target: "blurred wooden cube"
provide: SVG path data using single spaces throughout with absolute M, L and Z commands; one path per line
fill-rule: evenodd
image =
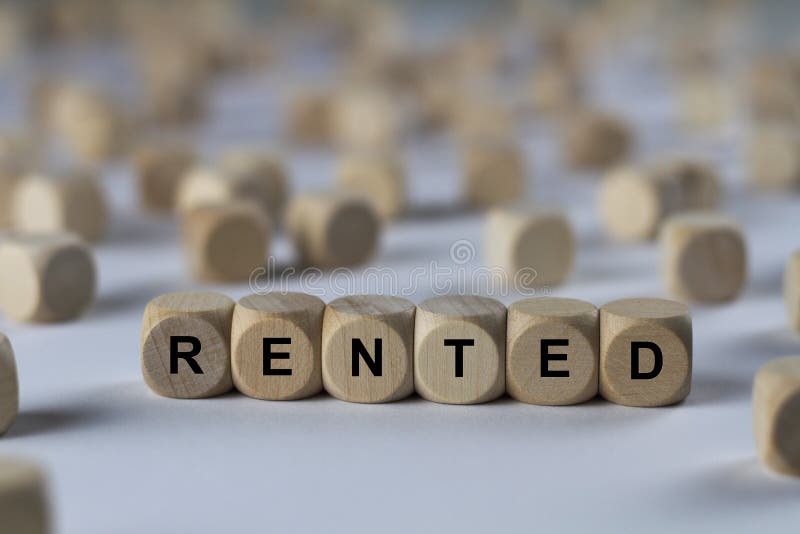
M 10 428 L 17 416 L 19 407 L 19 385 L 14 352 L 9 340 L 5 335 L 0 334 L 0 437 Z
M 400 215 L 406 209 L 407 199 L 406 174 L 402 163 L 396 155 L 387 153 L 356 153 L 345 157 L 340 164 L 337 177 L 339 186 L 361 192 L 372 201 L 379 215 L 385 219 L 391 219 Z
M 485 234 L 486 252 L 486 264 L 491 267 L 500 267 L 508 278 L 511 287 L 523 288 L 543 287 L 562 283 L 571 272 L 575 250 L 575 241 L 572 228 L 566 215 L 559 209 L 534 206 L 517 205 L 508 207 L 493 209 L 487 217 Z
M 757 127 L 753 134 L 750 147 L 750 182 L 756 189 L 771 190 L 797 190 L 800 186 L 800 130 L 794 126 L 771 124 Z
M 183 212 L 181 216 L 181 227 L 184 246 L 193 276 L 199 280 L 216 281 L 248 281 L 256 269 L 265 265 L 271 238 L 271 228 L 270 221 L 260 207 L 250 202 L 240 201 L 220 204 L 208 204 Z
M 16 187 L 12 199 L 12 226 L 17 230 L 25 232 L 53 232 L 66 231 L 76 233 L 89 242 L 100 240 L 106 234 L 108 223 L 107 205 L 103 188 L 93 175 L 83 171 L 73 171 L 59 174 L 30 174 L 24 177 Z
M 772 360 L 765 364 L 755 376 L 752 398 L 754 425 L 754 433 L 758 455 L 762 462 L 771 469 L 785 475 L 800 476 L 800 356 L 792 356 Z
M 11 534 L 49 534 L 51 530 L 51 521 L 44 473 L 39 466 L 27 460 L 9 457 L 0 458 L 0 532 Z
M 309 193 L 294 197 L 287 208 L 286 225 L 302 264 L 325 268 L 330 267 L 350 266 L 366 262 L 376 251 L 379 241 L 381 229 L 381 221 L 372 203 L 361 194 L 345 191 Z
M 525 158 L 521 148 L 514 142 L 504 138 L 480 138 L 466 144 L 464 150 L 464 197 L 471 206 L 484 207 L 507 203 L 522 198 L 525 189 L 526 169 Z
M 196 156 L 194 150 L 185 144 L 179 142 L 159 141 L 142 146 L 134 153 L 134 166 L 137 177 L 139 196 L 141 205 L 146 209 L 153 212 L 169 212 L 175 207 L 177 192 L 180 182 L 196 161 Z
M 85 312 L 94 299 L 96 288 L 96 270 L 92 252 L 84 242 L 73 234 L 53 233 L 49 234 L 11 234 L 0 245 L 0 307 L 7 316 L 20 321 L 43 322 L 55 322 L 71 320 Z
M 691 301 L 704 302 L 728 301 L 739 295 L 745 283 L 747 274 L 746 248 L 742 228 L 732 218 L 716 213 L 689 213 L 673 215 L 665 223 L 661 231 L 662 271 L 668 291 L 677 297 Z
M 563 147 L 568 161 L 574 168 L 590 170 L 604 169 L 622 162 L 630 153 L 633 143 L 633 135 L 629 126 L 622 118 L 611 114 L 599 112 L 579 112 L 570 119 L 567 126 Z

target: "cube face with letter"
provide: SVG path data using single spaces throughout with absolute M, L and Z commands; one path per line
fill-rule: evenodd
M 268 400 L 295 400 L 315 395 L 322 390 L 321 354 L 322 321 L 325 305 L 319 297 L 297 293 L 272 293 L 263 295 L 252 295 L 242 298 L 236 305 L 233 316 L 231 353 L 233 382 L 238 390 L 251 397 Z
M 474 404 L 492 401 L 505 392 L 506 308 L 499 302 L 489 298 L 474 296 L 444 296 L 426 300 L 418 306 L 414 336 L 414 369 L 416 390 L 423 398 L 436 402 L 452 404 Z
M 374 295 L 362 295 L 339 298 L 329 303 L 325 311 L 322 338 L 322 368 L 324 388 L 332 395 L 341 400 L 362 403 L 381 403 L 399 400 L 411 394 L 414 389 L 413 366 L 413 348 L 415 305 L 404 298 Z
M 510 396 L 517 400 L 531 404 L 548 405 L 569 405 L 586 401 L 596 396 L 598 390 L 599 328 L 598 309 L 590 303 L 573 299 L 540 297 L 519 301 L 509 306 L 506 363 L 506 388 Z
M 601 307 L 600 314 L 600 358 L 599 391 L 604 398 L 614 403 L 632 406 L 650 407 L 670 405 L 681 401 L 690 393 L 692 366 L 692 328 L 688 308 L 684 304 L 668 300 L 648 298 L 615 300 Z
M 226 296 L 217 293 L 185 292 L 162 295 L 150 301 L 145 310 L 143 322 L 141 347 L 143 375 L 148 386 L 159 395 L 176 398 L 202 398 L 220 395 L 230 390 L 232 386 L 230 348 L 232 319 L 234 302 Z

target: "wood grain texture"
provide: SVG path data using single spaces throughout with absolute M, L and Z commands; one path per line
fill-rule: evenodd
M 573 299 L 544 297 L 527 299 L 516 302 L 508 308 L 508 322 L 506 360 L 506 390 L 511 397 L 526 403 L 544 405 L 567 405 L 580 403 L 594 398 L 598 391 L 599 345 L 599 310 L 590 303 Z M 544 376 L 565 373 L 569 376 Z M 548 357 L 543 363 L 543 355 L 546 351 Z
M 301 263 L 324 268 L 355 265 L 367 261 L 376 251 L 380 237 L 381 227 L 380 219 L 370 201 L 357 193 L 346 191 L 308 193 L 294 197 L 287 208 L 286 226 L 293 241 Z
M 491 401 L 503 394 L 505 389 L 506 307 L 493 299 L 476 296 L 443 296 L 426 300 L 417 306 L 414 336 L 414 379 L 416 390 L 423 398 L 436 402 L 454 404 L 474 404 Z M 446 340 L 470 340 L 474 345 L 461 347 L 463 368 L 459 369 L 457 354 L 458 347 L 445 345 Z
M 620 163 L 630 152 L 633 142 L 633 137 L 628 125 L 619 117 L 601 112 L 586 111 L 575 115 L 568 121 L 564 141 L 564 148 L 567 159 L 573 167 L 586 170 L 603 169 Z
M 92 252 L 82 240 L 73 234 L 61 233 L 46 234 L 12 234 L 0 243 L 0 307 L 6 315 L 18 321 L 49 322 L 67 321 L 76 318 L 86 311 L 94 299 L 96 288 L 96 268 Z
M 240 201 L 221 204 L 200 206 L 181 214 L 181 231 L 184 248 L 193 276 L 199 280 L 214 281 L 247 281 L 255 269 L 265 265 L 271 239 L 271 229 L 270 222 L 263 210 L 254 204 L 246 201 Z
M 19 407 L 19 391 L 18 378 L 15 360 L 15 355 L 9 340 L 5 335 L 0 334 L 0 437 L 10 428 L 17 416 Z
M 800 356 L 792 356 L 773 360 L 764 365 L 755 376 L 753 391 L 753 402 L 754 434 L 759 457 L 763 463 L 773 470 L 788 475 L 800 477 Z
M 231 351 L 233 382 L 238 390 L 251 397 L 269 400 L 292 400 L 314 396 L 322 390 L 321 349 L 322 323 L 325 305 L 319 297 L 298 293 L 271 293 L 244 297 L 237 303 L 233 314 Z M 269 359 L 269 371 L 265 371 L 265 347 L 272 353 L 276 353 L 277 358 Z M 264 338 L 276 338 L 290 341 L 265 345 Z M 274 370 L 285 374 L 265 374 Z
M 742 229 L 731 217 L 716 213 L 682 213 L 670 217 L 664 224 L 660 234 L 662 261 L 662 273 L 668 291 L 678 298 L 700 302 L 712 302 L 727 301 L 737 297 L 745 284 L 747 276 L 747 254 Z
M 340 298 L 329 303 L 325 310 L 322 338 L 322 368 L 324 388 L 335 397 L 349 402 L 370 403 L 382 403 L 395 401 L 406 397 L 414 392 L 413 352 L 415 305 L 403 298 L 374 295 L 359 295 Z M 365 361 L 366 357 L 363 352 L 356 352 L 355 340 L 359 341 L 373 364 L 381 366 L 374 369 Z M 357 367 L 358 375 L 353 374 Z
M 476 207 L 486 207 L 505 203 L 518 199 L 524 194 L 526 175 L 526 166 L 523 153 L 518 145 L 505 137 L 487 137 L 481 136 L 465 142 L 463 158 L 464 186 L 464 197 L 467 203 Z
M 340 162 L 337 176 L 338 186 L 361 192 L 373 203 L 378 214 L 385 219 L 394 219 L 405 211 L 407 202 L 406 181 L 405 169 L 398 155 L 384 151 L 380 153 L 371 152 L 367 153 L 354 153 L 347 156 Z
M 216 293 L 198 292 L 167 293 L 150 301 L 146 307 L 143 318 L 141 341 L 141 358 L 142 370 L 145 381 L 154 392 L 163 396 L 177 398 L 205 398 L 224 394 L 232 388 L 231 362 L 230 354 L 231 342 L 231 330 L 234 302 L 226 296 Z M 171 373 L 171 336 L 195 336 L 200 344 L 200 351 L 193 359 L 203 373 L 197 373 L 186 358 L 177 358 L 177 373 Z M 176 344 L 179 352 L 188 352 L 191 347 L 188 342 Z
M 133 155 L 133 163 L 136 175 L 140 204 L 150 212 L 169 212 L 175 207 L 177 189 L 184 176 L 196 162 L 196 155 L 191 147 L 181 142 L 163 140 L 145 144 L 137 148 Z
M 790 327 L 796 331 L 800 331 L 800 249 L 792 254 L 787 262 L 784 275 L 784 300 L 787 312 Z
M 599 392 L 607 400 L 621 405 L 647 407 L 664 406 L 680 402 L 689 394 L 691 387 L 692 363 L 692 326 L 687 306 L 681 303 L 662 299 L 649 298 L 620 299 L 606 304 L 600 308 L 600 353 Z M 655 351 L 646 347 L 634 351 L 634 343 L 655 343 L 662 355 L 662 366 L 660 372 L 651 378 L 641 377 L 655 372 L 657 368 Z M 639 378 L 634 377 L 634 355 L 639 352 Z
M 39 466 L 27 460 L 16 458 L 5 457 L 0 459 L 0 532 L 11 534 L 47 534 L 51 532 L 51 522 L 44 475 Z
M 488 266 L 502 269 L 508 281 L 518 288 L 538 288 L 562 283 L 572 271 L 575 248 L 574 234 L 571 225 L 564 212 L 558 209 L 538 206 L 515 205 L 507 207 L 494 209 L 487 215 L 485 231 L 485 262 Z
M 25 232 L 53 232 L 66 231 L 76 233 L 89 242 L 100 240 L 105 235 L 108 224 L 108 211 L 104 192 L 94 176 L 80 171 L 61 174 L 31 174 L 24 177 L 16 187 L 12 201 L 12 225 L 17 230 Z

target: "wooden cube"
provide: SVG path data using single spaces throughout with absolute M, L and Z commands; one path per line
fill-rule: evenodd
M 480 138 L 467 143 L 464 155 L 464 196 L 469 205 L 477 207 L 485 207 L 506 203 L 518 199 L 524 194 L 526 174 L 524 155 L 520 147 L 511 141 L 500 138 Z
M 531 84 L 532 107 L 536 113 L 555 114 L 562 114 L 576 108 L 581 102 L 584 91 L 578 76 L 571 70 L 554 64 L 548 64 L 534 72 Z
M 408 300 L 396 297 L 373 295 L 360 295 L 338 298 L 327 305 L 325 312 L 322 331 L 322 371 L 324 387 L 334 397 L 350 402 L 369 403 L 382 403 L 395 401 L 406 397 L 414 391 L 413 350 L 415 306 Z
M 755 377 L 752 397 L 755 441 L 758 454 L 762 462 L 773 470 L 787 475 L 800 476 L 800 357 L 792 356 L 771 360 L 759 370 Z
M 322 322 L 325 305 L 319 297 L 298 293 L 273 293 L 247 296 L 238 301 L 233 313 L 231 354 L 233 383 L 238 390 L 251 397 L 269 400 L 293 400 L 313 396 L 322 391 L 321 349 Z
M 255 269 L 265 264 L 271 235 L 270 222 L 262 209 L 253 203 L 244 201 L 202 206 L 184 212 L 181 217 L 181 227 L 185 251 L 194 277 L 199 280 L 216 281 L 247 281 Z
M 766 126 L 759 126 L 754 132 L 750 142 L 750 171 L 748 175 L 751 183 L 755 188 L 765 190 L 795 190 L 800 188 L 800 138 L 795 125 L 770 124 Z
M 231 361 L 231 327 L 235 303 L 225 295 L 205 292 L 183 292 L 162 295 L 150 301 L 146 306 L 143 318 L 141 341 L 141 362 L 143 375 L 146 383 L 158 395 L 175 398 L 205 398 L 224 394 L 232 388 Z
M 784 298 L 790 327 L 796 331 L 800 331 L 800 249 L 791 255 L 787 263 L 784 274 Z
M 527 299 L 516 302 L 509 307 L 506 360 L 506 390 L 511 397 L 526 403 L 544 405 L 567 405 L 580 403 L 594 398 L 598 391 L 599 345 L 599 310 L 590 303 L 573 299 L 544 297 Z
M 7 457 L 0 459 L 0 532 L 11 534 L 48 534 L 51 530 L 51 525 L 47 494 L 45 486 L 45 477 L 39 466 L 27 460 Z
M 563 211 L 553 208 L 520 205 L 493 209 L 487 217 L 485 238 L 486 248 L 486 265 L 502 268 L 511 286 L 528 288 L 548 286 L 562 283 L 571 272 L 575 250 L 575 241 L 570 223 Z
M 288 105 L 287 126 L 291 140 L 295 143 L 302 145 L 321 145 L 331 143 L 333 136 L 333 125 L 334 97 L 330 92 L 322 91 L 306 91 L 294 92 Z
M 506 322 L 507 309 L 495 299 L 476 296 L 444 296 L 429 299 L 418 305 L 414 333 L 414 373 L 416 390 L 423 398 L 436 402 L 452 404 L 475 404 L 491 401 L 502 395 L 505 389 Z
M 747 268 L 746 249 L 741 227 L 731 218 L 721 214 L 696 212 L 673 215 L 665 223 L 661 232 L 662 271 L 668 291 L 677 297 L 691 301 L 710 302 L 731 300 L 740 293 L 746 280 Z
M 687 306 L 681 303 L 667 300 L 650 298 L 637 298 L 613 301 L 600 308 L 600 351 L 599 392 L 606 399 L 615 403 L 630 406 L 650 407 L 670 405 L 681 401 L 690 393 L 692 369 L 692 331 L 691 320 Z
M 588 170 L 603 169 L 619 163 L 626 158 L 631 150 L 633 138 L 629 126 L 620 118 L 610 114 L 595 112 L 583 112 L 574 116 L 568 123 L 564 143 L 564 149 L 569 163 L 575 168 Z
M 18 413 L 19 399 L 18 379 L 14 353 L 11 345 L 6 335 L 0 334 L 0 437 L 8 430 L 15 420 Z
M 0 229 L 5 229 L 12 225 L 12 214 L 14 192 L 21 178 L 23 173 L 20 162 L 12 156 L 0 155 Z
M 400 215 L 406 208 L 407 199 L 405 170 L 402 163 L 396 155 L 385 152 L 380 153 L 370 152 L 368 153 L 355 153 L 342 160 L 338 172 L 338 182 L 341 187 L 361 192 L 373 203 L 378 214 L 385 219 L 392 219 Z
M 277 155 L 251 148 L 241 148 L 228 151 L 222 158 L 220 165 L 223 176 L 229 177 L 228 188 L 231 197 L 253 200 L 263 207 L 265 211 L 273 221 L 278 221 L 282 215 L 287 201 L 289 188 L 288 172 L 284 163 Z
M 176 200 L 176 194 L 179 184 L 196 160 L 196 156 L 193 150 L 187 145 L 177 142 L 163 141 L 142 146 L 134 153 L 134 165 L 137 178 L 140 203 L 145 209 L 155 212 L 168 212 L 174 208 Z
M 82 314 L 94 300 L 96 285 L 96 269 L 92 252 L 84 242 L 73 234 L 54 233 L 50 234 L 11 234 L 0 245 L 0 307 L 7 316 L 19 321 L 54 322 L 71 320 Z
M 603 178 L 598 196 L 600 216 L 605 229 L 612 238 L 622 241 L 636 241 L 652 239 L 656 236 L 663 220 L 669 215 L 681 209 L 682 205 L 682 194 L 679 182 L 675 180 L 673 174 L 652 172 L 652 170 L 621 167 L 610 172 Z
M 357 151 L 390 150 L 398 144 L 402 133 L 401 124 L 401 114 L 397 111 L 401 104 L 382 88 L 357 86 L 345 89 L 337 96 L 332 115 L 332 122 L 337 143 L 343 148 Z
M 678 83 L 678 97 L 681 119 L 688 128 L 698 130 L 706 130 L 717 129 L 732 119 L 735 107 L 733 91 L 727 80 L 722 79 L 719 75 L 711 74 L 706 72 L 701 74 L 696 73 L 687 76 Z
M 107 206 L 103 189 L 94 176 L 84 172 L 68 172 L 70 173 L 48 175 L 40 174 L 32 174 L 24 177 L 15 189 L 12 199 L 12 222 L 15 229 L 25 232 L 53 232 L 66 231 L 76 233 L 88 242 L 98 241 L 105 235 L 108 224 Z
M 361 194 L 348 191 L 336 191 L 325 193 L 308 193 L 294 197 L 287 208 L 286 225 L 302 264 L 326 268 L 355 265 L 366 262 L 376 251 L 381 229 L 381 222 L 372 203 Z
M 705 161 L 686 158 L 676 158 L 663 161 L 654 165 L 652 172 L 665 182 L 676 184 L 679 198 L 675 201 L 676 207 L 685 210 L 702 210 L 718 208 L 723 195 L 722 183 L 713 167 Z

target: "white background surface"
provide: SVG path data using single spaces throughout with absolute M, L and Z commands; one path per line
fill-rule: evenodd
M 788 330 L 780 292 L 783 265 L 790 252 L 800 246 L 797 235 L 800 212 L 797 196 L 758 196 L 744 190 L 743 137 L 734 127 L 715 140 L 678 133 L 659 92 L 663 79 L 640 76 L 634 62 L 630 76 L 598 81 L 596 101 L 628 112 L 636 121 L 638 159 L 673 150 L 688 150 L 715 161 L 729 188 L 725 206 L 746 226 L 751 274 L 742 298 L 723 306 L 693 306 L 695 365 L 692 394 L 682 405 L 660 409 L 626 408 L 599 400 L 575 407 L 538 407 L 504 399 L 481 406 L 445 406 L 414 398 L 388 405 L 352 405 L 324 396 L 297 402 L 264 402 L 233 394 L 210 400 L 184 401 L 161 398 L 147 390 L 139 369 L 140 320 L 146 301 L 160 293 L 198 287 L 221 290 L 236 299 L 248 293 L 247 284 L 218 287 L 198 286 L 187 277 L 173 220 L 148 218 L 137 211 L 131 173 L 123 167 L 110 169 L 104 182 L 116 210 L 108 240 L 96 248 L 100 278 L 98 300 L 87 316 L 74 323 L 37 326 L 0 322 L 16 349 L 21 385 L 21 415 L 7 436 L 0 439 L 0 453 L 33 457 L 47 465 L 57 530 L 67 534 L 339 531 L 344 532 L 487 532 L 492 531 L 675 532 L 682 528 L 707 532 L 793 532 L 800 521 L 800 482 L 767 473 L 756 460 L 751 428 L 750 390 L 755 370 L 771 358 L 800 353 L 800 338 Z M 656 245 L 622 246 L 605 240 L 594 207 L 595 179 L 570 175 L 562 169 L 552 128 L 535 122 L 520 132 L 531 161 L 530 197 L 567 207 L 579 238 L 576 268 L 569 282 L 553 292 L 598 304 L 629 296 L 663 296 Z M 483 216 L 456 212 L 434 216 L 424 207 L 452 203 L 457 195 L 458 158 L 446 143 L 417 143 L 408 153 L 413 204 L 429 215 L 400 221 L 386 230 L 375 265 L 396 268 L 400 281 L 411 268 L 436 260 L 451 267 L 450 246 L 459 239 L 473 241 L 479 256 L 463 267 L 470 270 L 480 265 Z M 210 152 L 239 140 L 273 142 L 266 96 L 274 77 L 227 81 L 215 91 L 215 107 L 229 118 L 207 130 L 201 140 Z M 289 153 L 296 191 L 327 183 L 332 175 L 332 154 Z M 291 260 L 290 246 L 280 237 L 274 247 L 280 265 Z M 418 303 L 434 293 L 424 283 L 411 298 Z M 498 297 L 508 304 L 519 296 Z

